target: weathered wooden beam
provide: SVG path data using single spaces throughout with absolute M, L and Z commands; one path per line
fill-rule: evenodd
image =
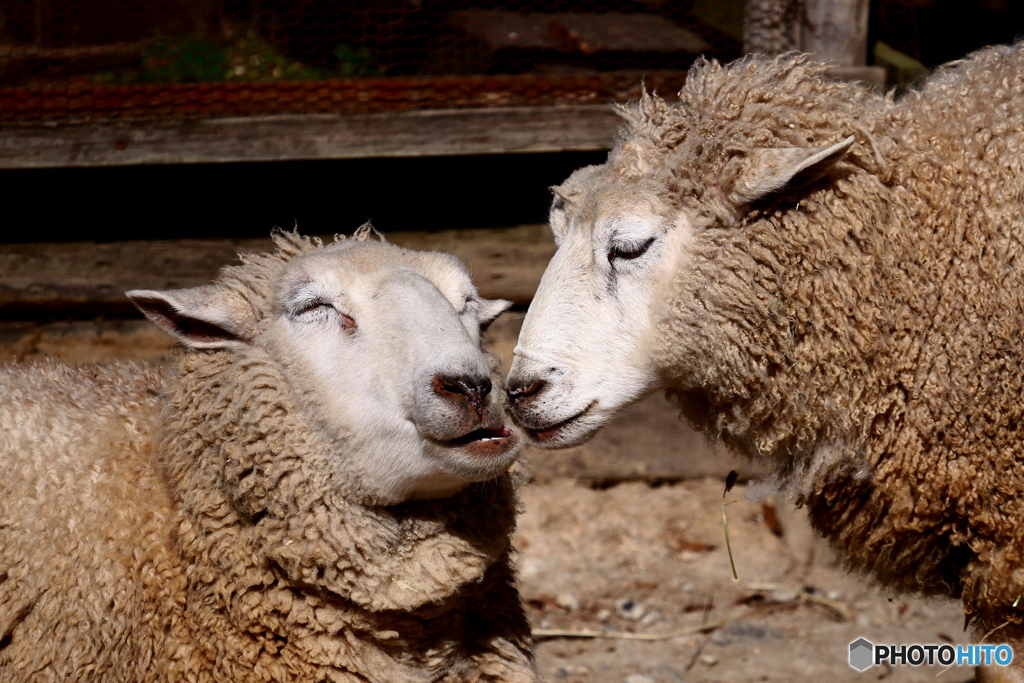
M 0 168 L 30 168 L 203 163 L 517 153 L 602 150 L 610 148 L 615 130 L 621 120 L 609 106 L 603 105 L 504 107 L 477 109 L 421 110 L 394 113 L 285 115 L 203 119 L 191 121 L 17 126 L 12 124 L 0 128 Z
M 0 317 L 29 317 L 68 314 L 121 314 L 134 308 L 122 293 L 130 288 L 159 289 L 178 288 L 203 284 L 216 275 L 220 267 L 237 260 L 237 253 L 266 251 L 273 248 L 269 238 L 252 239 L 197 239 L 140 241 L 7 244 L 0 251 Z M 386 235 L 388 240 L 408 248 L 451 252 L 466 262 L 480 291 L 485 297 L 509 299 L 522 306 L 529 302 L 555 247 L 545 224 L 483 230 L 452 230 L 433 232 L 397 232 Z

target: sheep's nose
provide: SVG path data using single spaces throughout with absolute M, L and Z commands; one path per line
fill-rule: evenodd
M 463 396 L 468 403 L 475 409 L 478 414 L 482 413 L 484 409 L 484 403 L 493 386 L 490 377 L 455 377 L 444 375 L 436 375 L 432 382 L 433 391 L 440 396 L 449 400 L 457 396 Z
M 527 378 L 522 380 L 515 381 L 510 384 L 507 390 L 510 400 L 514 404 L 537 394 L 548 384 L 545 380 L 538 378 L 532 381 Z

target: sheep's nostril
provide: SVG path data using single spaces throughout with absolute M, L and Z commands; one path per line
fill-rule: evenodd
M 515 403 L 538 394 L 548 383 L 544 380 L 539 378 L 528 384 L 525 383 L 529 380 L 524 380 L 510 385 L 507 392 L 511 401 Z
M 433 379 L 433 389 L 435 393 L 444 397 L 459 395 L 464 396 L 468 402 L 478 413 L 483 413 L 485 400 L 492 388 L 491 378 L 487 377 L 478 378 L 466 377 L 454 377 L 439 375 Z

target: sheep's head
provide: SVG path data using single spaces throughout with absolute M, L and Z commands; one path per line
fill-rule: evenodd
M 336 450 L 337 478 L 353 483 L 374 503 L 386 504 L 452 495 L 472 482 L 489 480 L 507 470 L 520 450 L 521 440 L 506 422 L 506 404 L 495 360 L 481 349 L 481 332 L 509 303 L 479 297 L 463 264 L 448 254 L 409 251 L 380 241 L 344 240 L 319 248 L 295 235 L 277 235 L 282 253 L 249 258 L 245 265 L 228 268 L 216 283 L 185 290 L 128 292 L 129 296 L 151 320 L 193 349 L 229 351 L 238 356 L 238 363 L 269 362 L 287 383 L 291 403 L 318 432 L 318 442 Z
M 791 126 L 784 115 L 772 119 L 772 99 L 790 99 L 802 110 L 807 110 L 792 72 L 805 64 L 800 57 L 784 68 L 771 64 L 761 72 L 740 62 L 731 75 L 716 64 L 704 64 L 690 75 L 679 106 L 671 107 L 650 95 L 625 113 L 629 126 L 605 164 L 580 169 L 554 191 L 549 221 L 558 249 L 545 272 L 522 329 L 507 382 L 515 416 L 538 445 L 555 449 L 585 442 L 621 408 L 666 384 L 666 369 L 652 353 L 655 331 L 666 315 L 664 299 L 679 296 L 676 282 L 706 230 L 738 228 L 745 215 L 782 193 L 817 183 L 847 154 L 855 140 L 849 133 L 837 143 L 834 133 Z M 829 144 L 806 144 L 818 140 Z

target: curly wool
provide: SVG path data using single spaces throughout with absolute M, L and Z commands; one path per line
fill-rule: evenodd
M 624 112 L 628 127 L 608 165 L 627 178 L 647 177 L 669 204 L 683 208 L 695 234 L 666 293 L 654 355 L 686 417 L 700 429 L 743 453 L 772 463 L 778 481 L 794 488 L 820 528 L 855 567 L 866 569 L 894 588 L 960 596 L 981 630 L 1024 617 L 1014 605 L 1024 590 L 1024 428 L 1021 417 L 1024 383 L 1024 46 L 991 48 L 941 70 L 918 91 L 897 102 L 859 86 L 825 79 L 822 67 L 803 55 L 745 59 L 727 66 L 705 62 L 692 69 L 677 106 L 648 95 Z M 851 135 L 857 141 L 824 182 L 782 191 L 747 207 L 731 202 L 729 192 L 749 153 L 757 147 L 827 147 Z
M 70 368 L 56 364 L 13 366 L 0 373 L 0 414 L 6 442 L 0 448 L 8 475 L 0 483 L 0 661 L 5 680 L 30 680 L 44 670 L 61 680 L 144 681 L 534 681 L 529 630 L 514 584 L 509 538 L 515 523 L 516 496 L 510 475 L 472 486 L 448 499 L 373 508 L 352 502 L 353 484 L 330 455 L 334 451 L 291 400 L 293 388 L 260 349 L 242 352 L 184 352 L 177 373 L 166 377 L 150 367 L 125 366 Z M 221 275 L 256 300 L 268 294 L 274 268 L 312 243 L 285 235 L 280 254 L 253 258 Z

